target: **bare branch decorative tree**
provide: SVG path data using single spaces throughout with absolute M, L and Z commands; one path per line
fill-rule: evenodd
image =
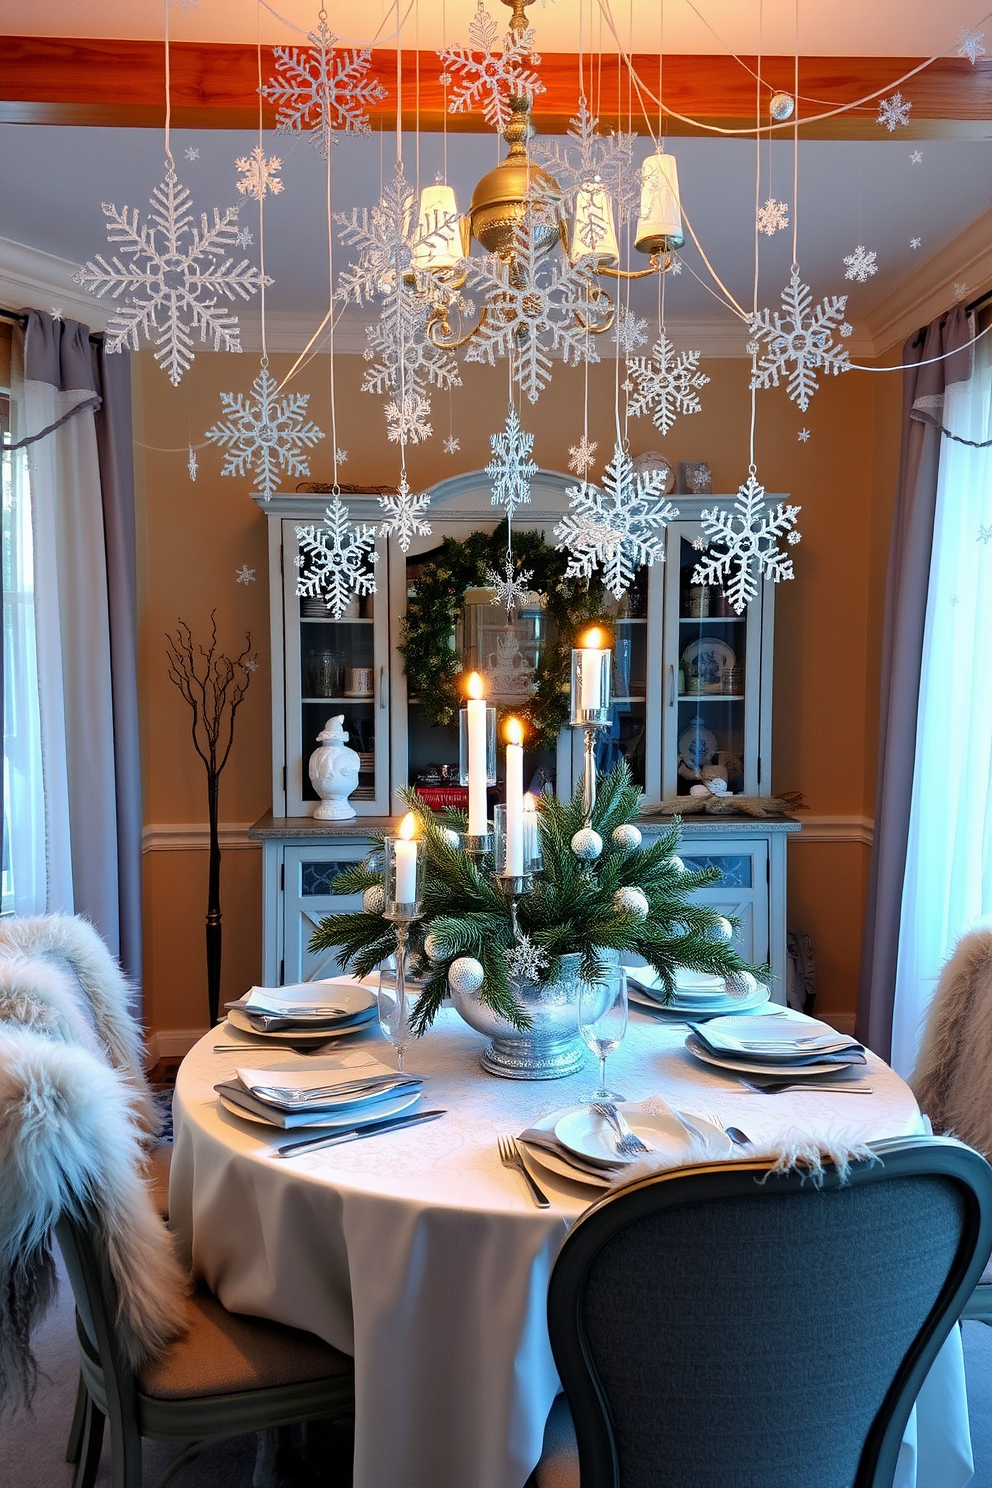
M 245 648 L 233 659 L 217 647 L 216 609 L 211 612 L 211 637 L 207 646 L 194 642 L 189 626 L 179 618 L 176 635 L 167 635 L 168 675 L 192 711 L 191 733 L 194 749 L 206 767 L 210 843 L 206 945 L 208 996 L 211 1027 L 217 1021 L 220 995 L 222 936 L 220 900 L 220 851 L 218 825 L 219 780 L 233 746 L 236 716 L 257 665 L 257 655 L 252 651 L 250 632 L 245 632 Z

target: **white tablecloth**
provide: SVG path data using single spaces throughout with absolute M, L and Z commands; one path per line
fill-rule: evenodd
M 521 1488 L 540 1456 L 544 1425 L 559 1386 L 546 1330 L 546 1292 L 553 1261 L 567 1228 L 595 1194 L 590 1188 L 548 1178 L 549 1211 L 534 1207 L 518 1174 L 501 1167 L 496 1134 L 519 1131 L 543 1114 L 571 1104 L 592 1087 L 595 1070 L 554 1082 L 514 1082 L 485 1075 L 477 1063 L 484 1041 L 446 1009 L 408 1056 L 409 1068 L 430 1076 L 425 1104 L 447 1107 L 449 1114 L 435 1122 L 285 1161 L 271 1156 L 273 1133 L 224 1112 L 212 1087 L 246 1057 L 212 1052 L 228 1032 L 208 1034 L 183 1061 L 176 1087 L 170 1213 L 193 1266 L 229 1309 L 267 1317 L 308 1330 L 356 1358 L 355 1488 Z M 609 1082 L 632 1100 L 660 1093 L 678 1108 L 735 1122 L 758 1142 L 797 1131 L 855 1141 L 913 1134 L 923 1129 L 910 1089 L 886 1066 L 870 1055 L 873 1095 L 787 1094 L 771 1097 L 746 1094 L 732 1075 L 701 1065 L 684 1050 L 685 1029 L 633 1011 L 626 1041 L 610 1059 Z M 929 1376 L 904 1442 L 896 1488 L 963 1488 L 972 1472 L 960 1338 L 955 1328 Z

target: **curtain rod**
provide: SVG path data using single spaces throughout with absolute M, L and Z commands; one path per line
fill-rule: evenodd
M 19 312 L 13 311 L 5 307 L 0 306 L 0 316 L 13 322 L 23 325 L 27 323 L 27 315 L 23 312 Z M 95 333 L 91 331 L 88 338 L 92 342 L 100 342 L 104 338 L 104 333 L 100 332 Z

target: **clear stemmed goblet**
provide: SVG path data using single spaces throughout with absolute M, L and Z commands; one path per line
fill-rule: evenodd
M 608 1056 L 622 1041 L 626 1032 L 628 1017 L 627 987 L 625 969 L 620 966 L 607 966 L 594 981 L 581 981 L 578 1004 L 578 1027 L 582 1039 L 600 1061 L 600 1087 L 587 1098 L 590 1104 L 602 1100 L 620 1101 L 626 1098 L 606 1087 L 606 1061 Z
M 396 1050 L 397 1066 L 401 1074 L 405 1069 L 404 1061 L 406 1048 L 413 1040 L 410 1017 L 419 988 L 412 988 L 406 983 L 400 992 L 400 979 L 391 971 L 384 969 L 380 971 L 378 993 L 378 1021 L 383 1034 Z

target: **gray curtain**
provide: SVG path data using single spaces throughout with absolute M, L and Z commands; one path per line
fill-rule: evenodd
M 919 692 L 940 454 L 943 401 L 947 386 L 971 376 L 973 326 L 963 306 L 958 306 L 912 336 L 903 348 L 904 384 L 901 456 L 887 572 L 882 651 L 879 748 L 873 847 L 864 932 L 857 1018 L 857 1036 L 886 1060 L 890 1054 L 902 892 L 906 861 L 915 756 Z

